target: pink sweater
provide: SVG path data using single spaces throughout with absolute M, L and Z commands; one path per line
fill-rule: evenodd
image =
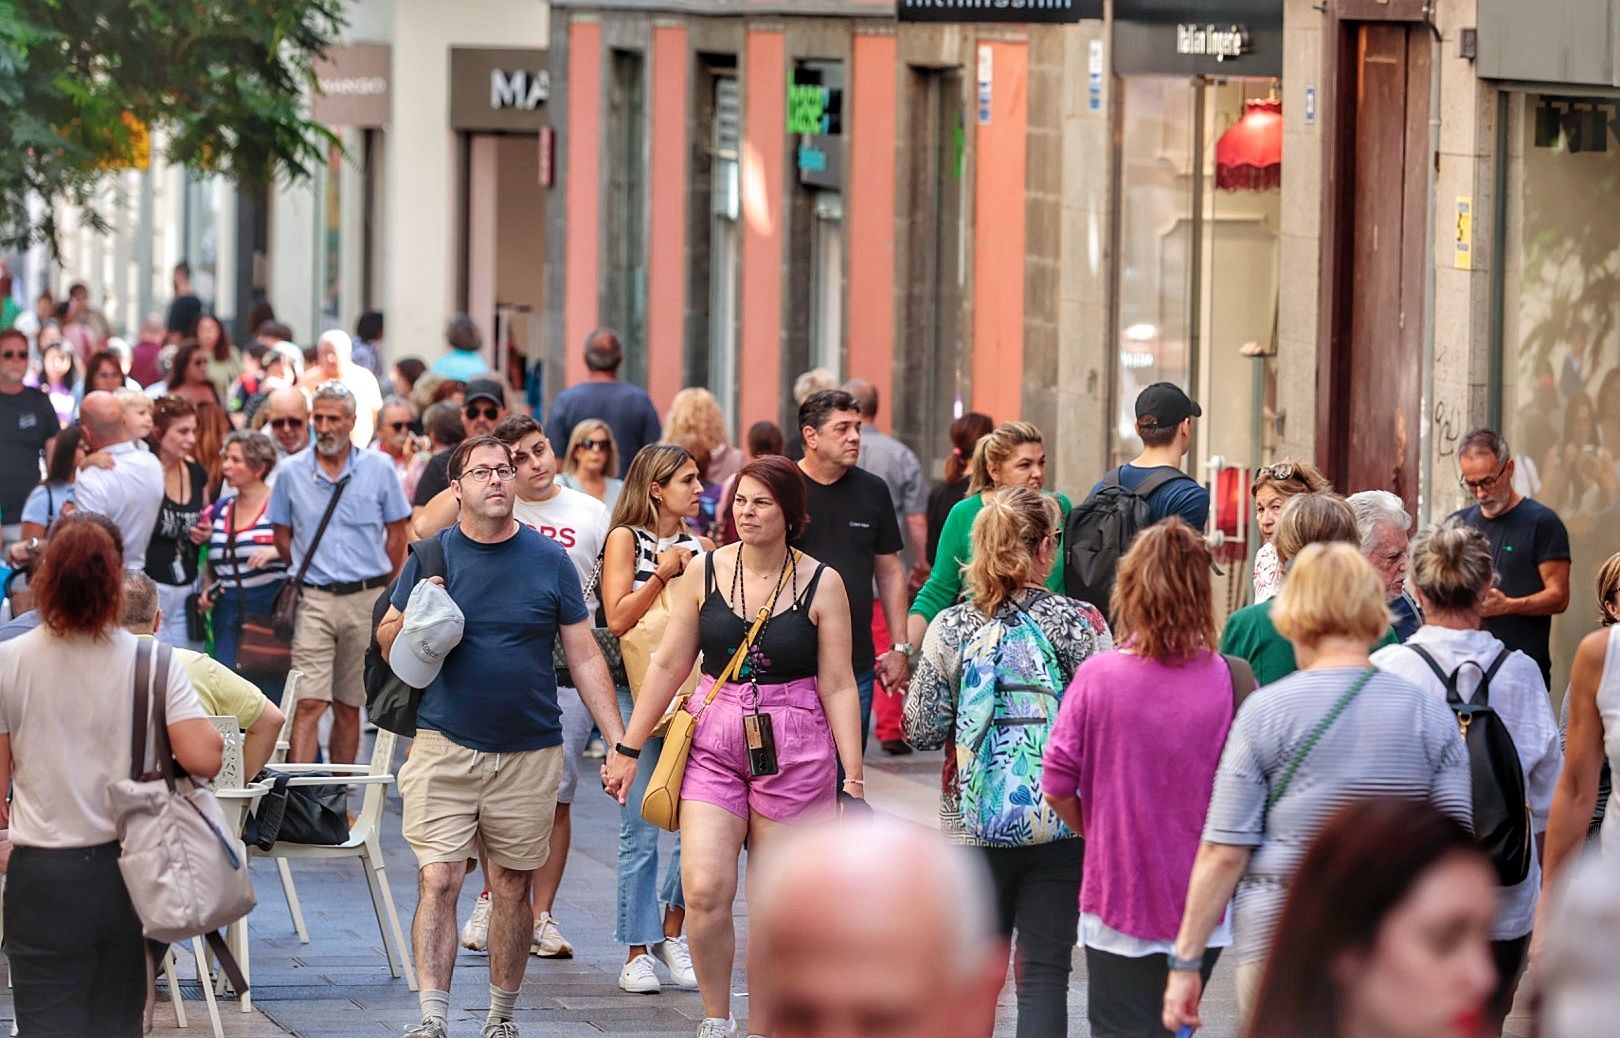
M 1079 796 L 1083 804 L 1086 856 L 1079 910 L 1099 916 L 1106 926 L 1144 940 L 1174 940 L 1184 910 L 1188 882 L 1203 829 L 1218 763 L 1233 714 L 1231 679 L 1226 663 L 1218 654 L 1206 651 L 1180 667 L 1113 650 L 1091 657 L 1081 665 L 1064 697 L 1044 760 L 1043 789 L 1057 797 Z

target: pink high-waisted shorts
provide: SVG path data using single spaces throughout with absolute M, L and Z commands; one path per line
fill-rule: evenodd
M 682 801 L 698 801 L 718 806 L 746 820 L 751 810 L 772 821 L 788 824 L 820 809 L 830 809 L 836 803 L 836 750 L 814 678 L 758 686 L 760 712 L 771 717 L 779 768 L 775 775 L 751 777 L 743 727 L 744 716 L 753 710 L 753 689 L 747 684 L 728 683 L 706 708 L 703 703 L 715 679 L 705 674 L 684 707 L 698 718 L 691 752 L 681 787 Z

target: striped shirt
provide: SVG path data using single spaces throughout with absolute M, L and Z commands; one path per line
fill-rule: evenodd
M 1339 807 L 1358 799 L 1388 796 L 1424 799 L 1471 827 L 1471 791 L 1468 755 L 1453 714 L 1443 700 L 1394 675 L 1376 672 L 1299 765 L 1284 795 L 1266 816 L 1265 805 L 1273 782 L 1279 779 L 1311 732 L 1363 671 L 1354 667 L 1297 672 L 1256 692 L 1246 700 L 1232 726 L 1217 772 L 1203 836 L 1204 842 L 1255 848 L 1234 900 L 1235 954 L 1239 963 L 1264 959 L 1287 895 L 1287 886 L 1316 834 Z
M 700 556 L 705 551 L 700 541 L 683 527 L 670 538 L 659 538 L 643 528 L 629 527 L 635 538 L 636 554 L 635 558 L 636 568 L 632 582 L 632 591 L 638 590 L 654 577 L 657 569 L 659 554 L 672 548 L 685 548 Z
M 248 559 L 261 548 L 274 548 L 274 529 L 268 518 L 268 499 L 252 527 L 236 530 L 234 548 L 231 543 L 230 524 L 234 517 L 237 500 L 233 498 L 219 508 L 214 518 L 209 544 L 208 558 L 215 577 L 226 590 L 234 589 L 239 579 L 243 588 L 255 588 L 278 582 L 287 576 L 287 564 L 278 558 L 260 568 L 249 568 Z

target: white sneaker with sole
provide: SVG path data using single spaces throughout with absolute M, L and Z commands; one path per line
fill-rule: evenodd
M 483 894 L 477 900 L 472 915 L 464 926 L 461 933 L 461 946 L 476 951 L 488 951 L 488 933 L 491 910 L 491 904 L 488 894 Z
M 697 1029 L 696 1038 L 735 1038 L 736 1030 L 736 1023 L 734 1019 L 729 1017 L 725 1019 L 717 1018 L 704 1018 Z
M 545 912 L 535 922 L 532 935 L 531 954 L 538 957 L 553 958 L 571 958 L 573 954 L 573 946 L 563 935 L 557 922 L 550 912 Z
M 667 966 L 675 986 L 687 989 L 694 989 L 698 986 L 686 939 L 682 937 L 668 938 L 651 948 L 651 953 Z
M 619 976 L 618 984 L 621 989 L 629 993 L 646 994 L 657 994 L 661 992 L 662 986 L 655 972 L 652 956 L 644 953 L 628 961 L 623 967 Z

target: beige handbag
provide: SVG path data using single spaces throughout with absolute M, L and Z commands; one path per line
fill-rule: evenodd
M 784 571 L 765 606 L 760 610 L 743 640 L 709 691 L 697 714 L 681 709 L 685 696 L 676 697 L 664 737 L 663 747 L 648 783 L 641 807 L 644 819 L 655 826 L 670 831 L 678 831 L 680 792 L 694 737 L 699 714 L 711 704 L 725 685 L 735 679 L 754 640 L 774 609 L 775 602 L 787 580 L 791 567 L 784 567 Z M 796 566 L 798 551 L 790 549 L 795 557 L 792 561 Z
M 619 638 L 624 669 L 633 700 L 637 699 L 644 683 L 654 654 L 663 637 L 673 611 L 672 596 L 669 586 L 663 585 L 652 603 L 633 627 Z M 695 663 L 692 672 L 679 688 L 675 702 L 679 702 L 695 688 L 699 675 L 699 668 Z

